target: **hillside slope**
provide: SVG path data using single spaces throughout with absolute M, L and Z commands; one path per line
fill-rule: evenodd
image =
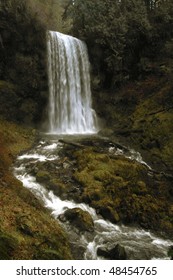
M 35 138 L 35 131 L 30 129 L 23 128 L 15 124 L 0 119 L 0 259 L 71 259 L 72 257 L 66 234 L 64 232 L 57 222 L 51 217 L 49 212 L 45 210 L 38 200 L 26 189 L 22 185 L 13 175 L 12 170 L 12 164 L 15 157 L 18 153 L 25 149 L 27 149 L 32 145 Z

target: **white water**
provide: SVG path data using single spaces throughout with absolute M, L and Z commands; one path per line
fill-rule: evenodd
M 85 43 L 73 37 L 58 32 L 48 31 L 48 38 L 47 46 L 48 50 L 48 67 L 49 89 L 49 106 L 48 110 L 49 124 L 49 133 L 54 134 L 88 134 L 97 132 L 97 119 L 95 111 L 92 108 L 90 82 L 89 63 L 87 49 Z
M 81 245 L 85 248 L 84 259 L 100 259 L 97 255 L 97 248 L 100 247 L 110 248 L 117 243 L 125 247 L 128 255 L 128 259 L 168 259 L 167 255 L 168 247 L 173 244 L 170 240 L 165 240 L 156 236 L 148 231 L 132 227 L 129 227 L 121 225 L 115 225 L 110 222 L 105 220 L 97 215 L 94 209 L 83 203 L 78 204 L 72 201 L 63 200 L 56 196 L 50 191 L 48 192 L 43 186 L 36 182 L 35 177 L 31 176 L 27 171 L 28 166 L 32 167 L 36 163 L 46 158 L 46 160 L 51 161 L 58 160 L 58 153 L 62 146 L 62 144 L 54 140 L 47 143 L 43 141 L 39 143 L 37 147 L 26 154 L 18 157 L 18 166 L 15 167 L 15 174 L 18 179 L 23 182 L 23 185 L 31 191 L 42 201 L 44 205 L 52 211 L 52 215 L 56 218 L 67 209 L 71 209 L 77 207 L 89 212 L 93 219 L 94 223 L 94 233 L 90 234 L 79 234 L 77 240 L 74 242 L 76 247 Z M 71 230 L 67 224 L 67 232 Z
M 142 164 L 143 165 L 145 165 L 149 170 L 153 169 L 144 161 L 143 160 L 141 154 L 133 149 L 129 149 L 129 151 L 125 153 L 123 150 L 124 149 L 116 148 L 113 146 L 111 147 L 110 147 L 108 151 L 109 151 L 110 154 L 118 155 L 122 155 L 123 157 L 123 155 L 127 158 L 132 159 L 130 160 L 134 160 Z

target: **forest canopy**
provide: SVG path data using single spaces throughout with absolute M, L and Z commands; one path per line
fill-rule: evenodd
M 103 84 L 100 86 L 113 87 L 118 84 L 121 84 L 130 79 L 135 79 L 152 71 L 160 72 L 164 70 L 172 73 L 172 61 L 167 66 L 160 68 L 157 63 L 161 56 L 167 57 L 168 53 L 173 47 L 172 43 L 173 29 L 173 4 L 171 0 L 122 0 L 113 1 L 115 0 L 95 0 L 97 1 L 88 0 L 84 1 L 76 0 L 68 5 L 68 10 L 65 15 L 73 19 L 72 33 L 76 36 L 86 41 L 89 48 L 91 61 L 95 73 Z

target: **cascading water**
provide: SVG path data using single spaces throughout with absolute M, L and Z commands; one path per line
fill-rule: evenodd
M 45 141 L 40 141 L 37 146 L 30 151 L 18 157 L 14 171 L 17 178 L 22 181 L 24 186 L 30 190 L 45 206 L 51 210 L 53 217 L 57 218 L 68 209 L 72 209 L 76 207 L 88 212 L 92 217 L 94 224 L 94 232 L 78 233 L 74 232 L 72 227 L 68 223 L 61 224 L 69 234 L 69 239 L 75 250 L 77 250 L 77 259 L 100 259 L 97 253 L 98 248 L 113 248 L 117 243 L 125 247 L 127 253 L 128 259 L 134 260 L 137 259 L 168 259 L 167 254 L 168 248 L 173 245 L 173 241 L 160 238 L 148 231 L 134 227 L 113 224 L 99 216 L 94 209 L 83 203 L 76 203 L 73 201 L 67 200 L 63 200 L 55 195 L 52 191 L 47 190 L 44 186 L 38 183 L 34 175 L 35 171 L 34 170 L 38 171 L 38 162 L 50 162 L 51 166 L 55 166 L 56 170 L 60 168 L 58 163 L 63 162 L 60 154 L 63 144 L 56 139 L 50 139 Z M 135 159 L 145 165 L 139 153 L 131 152 L 127 156 L 129 158 Z M 123 157 L 126 155 L 119 149 L 109 148 L 109 153 L 116 155 L 121 153 Z M 45 136 L 49 137 L 53 136 Z
M 90 82 L 89 63 L 87 49 L 85 43 L 73 37 L 58 32 L 48 31 L 48 67 L 49 89 L 49 107 L 48 111 L 49 123 L 49 133 L 56 134 L 88 134 L 97 132 L 97 119 L 95 111 L 92 108 Z

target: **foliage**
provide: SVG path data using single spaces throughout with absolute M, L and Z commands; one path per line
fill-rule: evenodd
M 1 82 L 0 91 L 0 98 L 5 107 L 1 107 L 1 114 L 7 118 L 29 123 L 38 121 L 41 116 L 38 108 L 40 104 L 42 105 L 46 102 L 42 97 L 41 93 L 47 90 L 46 63 L 46 34 L 44 25 L 40 23 L 40 22 L 36 16 L 28 6 L 26 0 L 18 1 L 20 0 L 1 0 L 0 13 L 0 78 Z M 32 99 L 33 106 L 27 106 L 25 105 L 28 99 Z M 28 119 L 28 112 L 30 116 Z
M 105 86 L 108 88 L 121 84 L 130 79 L 138 78 L 143 75 L 153 72 L 160 72 L 159 66 L 154 64 L 160 56 L 166 42 L 172 38 L 173 22 L 173 4 L 171 0 L 164 1 L 148 0 L 124 0 L 118 1 L 106 0 L 108 1 L 101 0 L 97 1 L 88 0 L 84 1 L 76 0 L 68 6 L 68 16 L 73 19 L 73 34 L 87 42 L 89 49 L 91 61 L 93 68 L 93 72 L 99 82 L 101 87 Z
M 67 1 L 63 0 L 29 0 L 28 3 L 32 10 L 37 16 L 41 22 L 45 25 L 46 25 L 46 28 L 50 30 L 53 30 L 65 33 L 68 32 L 69 27 L 67 26 L 70 24 L 69 21 L 66 21 L 66 22 L 62 20 L 62 16 L 64 11 L 64 5 L 68 4 L 67 3 Z

